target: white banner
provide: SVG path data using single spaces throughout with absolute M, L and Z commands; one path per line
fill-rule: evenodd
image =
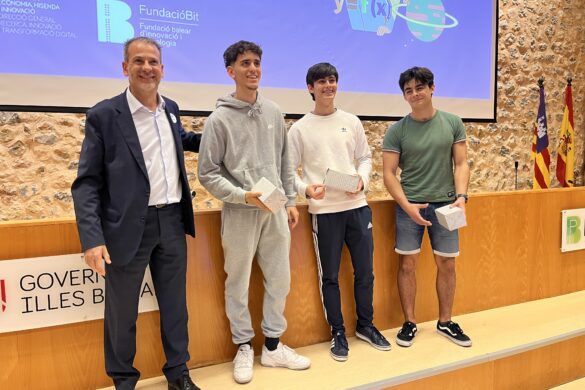
M 562 210 L 562 234 L 561 251 L 564 252 L 585 249 L 585 209 L 575 209 L 571 210 Z
M 82 254 L 67 255 L 0 261 L 0 333 L 39 328 L 98 319 L 104 317 L 104 279 L 86 265 Z M 149 269 L 147 268 L 141 289 L 139 305 L 139 312 L 159 310 Z

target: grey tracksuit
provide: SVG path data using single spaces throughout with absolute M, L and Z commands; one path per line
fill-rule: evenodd
M 211 194 L 223 202 L 222 219 L 222 239 L 227 277 L 225 287 L 226 312 L 230 322 L 233 342 L 239 344 L 251 340 L 254 335 L 248 305 L 248 291 L 253 256 L 256 256 L 264 277 L 264 293 L 262 330 L 266 337 L 280 337 L 286 328 L 286 321 L 283 314 L 290 283 L 289 251 L 290 247 L 290 236 L 285 208 L 273 214 L 245 204 L 245 195 L 260 178 L 264 177 L 284 191 L 288 199 L 286 206 L 295 206 L 294 173 L 288 155 L 286 130 L 281 112 L 274 103 L 259 96 L 253 105 L 228 96 L 218 99 L 215 110 L 206 121 L 200 148 L 198 164 L 198 176 L 201 183 Z

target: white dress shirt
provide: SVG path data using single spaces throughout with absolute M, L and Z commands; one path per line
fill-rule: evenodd
M 179 178 L 179 169 L 176 148 L 170 125 L 164 109 L 165 105 L 164 99 L 158 94 L 158 104 L 156 110 L 152 111 L 147 108 L 127 89 L 126 95 L 143 154 L 150 184 L 149 206 L 164 204 L 178 203 L 181 199 L 181 184 Z

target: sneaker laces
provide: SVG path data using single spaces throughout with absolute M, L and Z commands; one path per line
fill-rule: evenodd
M 458 333 L 463 335 L 464 333 L 460 326 L 456 323 L 452 321 L 449 321 L 449 322 L 447 325 L 450 329 Z
M 234 364 L 236 368 L 251 368 L 253 365 L 253 349 L 249 348 L 245 350 L 245 347 L 239 347 L 238 351 L 234 360 Z M 252 355 L 252 358 L 250 358 L 250 355 Z
M 337 332 L 333 337 L 333 342 L 334 346 L 339 344 L 341 346 L 349 350 L 349 348 L 347 340 L 343 332 Z
M 414 331 L 416 328 L 416 324 L 413 323 L 409 321 L 408 321 L 404 323 L 399 333 L 400 333 L 409 337 L 414 335 Z
M 300 355 L 296 353 L 296 351 L 286 345 L 283 344 L 282 346 L 281 355 L 280 353 L 281 358 L 287 361 L 297 361 L 300 357 Z M 278 351 L 278 350 L 279 349 L 275 350 Z
M 377 328 L 371 325 L 368 327 L 371 331 L 371 333 L 373 341 L 377 343 L 377 342 L 382 341 L 387 341 Z
M 184 375 L 182 379 L 183 388 L 186 389 L 194 388 L 195 387 L 190 387 L 195 385 L 192 381 L 190 377 L 188 375 Z

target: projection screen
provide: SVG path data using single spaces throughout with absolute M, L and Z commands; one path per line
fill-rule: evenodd
M 340 72 L 337 106 L 365 118 L 384 118 L 401 117 L 409 111 L 398 85 L 399 73 L 412 66 L 426 66 L 435 73 L 435 106 L 471 120 L 495 120 L 497 20 L 497 0 L 466 1 L 456 0 L 301 0 L 291 1 L 261 0 L 165 0 L 60 0 L 44 1 L 0 0 L 0 39 L 2 50 L 0 65 L 0 110 L 45 111 L 81 111 L 106 98 L 120 93 L 127 85 L 121 67 L 123 43 L 134 35 L 155 38 L 163 47 L 164 78 L 160 91 L 177 101 L 184 112 L 204 114 L 213 110 L 217 97 L 233 91 L 233 81 L 227 76 L 222 58 L 223 50 L 240 39 L 255 41 L 263 47 L 261 93 L 277 102 L 285 113 L 293 116 L 306 113 L 313 105 L 305 84 L 306 69 L 317 62 L 331 62 Z

